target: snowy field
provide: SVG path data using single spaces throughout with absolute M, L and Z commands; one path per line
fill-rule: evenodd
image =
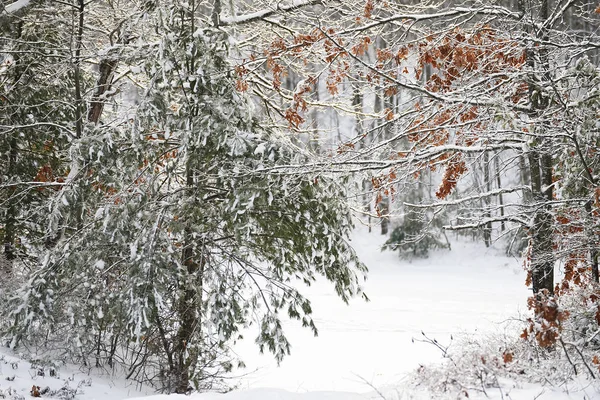
M 292 346 L 292 355 L 283 361 L 279 368 L 269 355 L 260 356 L 253 342 L 256 332 L 247 331 L 246 342 L 237 347 L 239 354 L 246 362 L 248 375 L 241 380 L 240 388 L 270 387 L 281 388 L 296 392 L 323 390 L 362 392 L 371 391 L 370 384 L 379 387 L 396 386 L 406 373 L 416 369 L 420 364 L 440 361 L 441 353 L 431 345 L 412 341 L 423 338 L 421 332 L 445 344 L 449 343 L 451 334 L 499 331 L 506 329 L 505 321 L 526 309 L 526 299 L 529 293 L 525 285 L 525 275 L 520 260 L 499 256 L 502 252 L 474 243 L 454 243 L 452 251 L 442 250 L 435 252 L 427 259 L 421 259 L 410 262 L 399 258 L 397 252 L 378 250 L 386 239 L 375 231 L 370 234 L 361 229 L 355 235 L 353 245 L 370 270 L 365 290 L 371 301 L 367 303 L 357 298 L 348 306 L 337 298 L 328 282 L 321 282 L 305 290 L 305 294 L 313 303 L 315 321 L 320 335 L 315 339 L 311 333 L 292 322 L 286 327 Z
M 525 300 L 529 293 L 524 284 L 524 274 L 520 260 L 504 257 L 499 250 L 486 248 L 481 244 L 454 241 L 452 251 L 436 251 L 428 259 L 409 261 L 399 259 L 396 252 L 378 250 L 385 239 L 377 233 L 368 234 L 359 228 L 353 244 L 371 271 L 364 288 L 372 301 L 353 300 L 349 306 L 337 298 L 327 282 L 319 282 L 304 291 L 312 301 L 319 334 L 316 338 L 293 322 L 287 324 L 286 329 L 293 346 L 291 355 L 279 366 L 267 355 L 260 355 L 253 342 L 256 332 L 251 329 L 245 334 L 246 339 L 236 345 L 236 352 L 247 364 L 246 370 L 237 371 L 238 389 L 225 395 L 210 393 L 192 395 L 193 400 L 362 400 L 380 398 L 383 393 L 388 400 L 432 398 L 429 394 L 403 387 L 406 375 L 422 364 L 441 362 L 441 353 L 433 345 L 421 342 L 422 332 L 444 344 L 450 343 L 450 336 L 463 333 L 479 335 L 510 330 L 510 320 L 525 312 Z M 42 377 L 26 362 L 18 359 L 15 355 L 5 354 L 0 363 L 0 398 L 10 392 L 30 399 L 31 385 L 52 389 L 41 398 L 61 398 L 60 388 L 77 389 L 79 399 L 114 400 L 148 395 L 121 381 L 96 376 L 90 377 L 80 371 L 59 370 L 58 376 L 50 377 L 46 368 Z M 512 387 L 508 382 L 504 391 L 487 393 L 490 399 L 592 399 L 600 396 L 580 388 L 568 394 L 562 390 L 545 388 L 535 385 Z M 191 397 L 158 395 L 146 398 L 154 400 L 177 400 Z M 472 398 L 487 398 L 476 393 Z

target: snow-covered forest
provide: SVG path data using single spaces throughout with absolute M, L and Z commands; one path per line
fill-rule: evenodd
M 0 241 L 0 366 L 26 363 L 35 371 L 56 375 L 62 366 L 113 376 L 162 394 L 231 390 L 233 376 L 246 372 L 247 342 L 279 363 L 293 356 L 292 332 L 296 326 L 315 336 L 339 311 L 317 318 L 327 292 L 351 313 L 370 300 L 379 305 L 383 291 L 416 332 L 415 340 L 430 347 L 445 361 L 434 367 L 413 365 L 414 373 L 397 387 L 417 387 L 427 396 L 469 397 L 491 393 L 504 399 L 506 385 L 539 385 L 558 397 L 575 387 L 586 389 L 583 399 L 600 389 L 600 290 L 598 266 L 600 222 L 600 5 L 587 0 L 388 0 L 5 0 L 0 3 Z M 437 326 L 426 319 L 444 319 L 443 335 L 454 320 L 473 327 L 483 317 L 512 319 L 511 329 L 485 340 L 480 336 L 434 338 L 420 329 Z M 396 314 L 375 306 L 357 326 L 375 331 Z M 72 398 L 78 391 L 37 391 L 33 382 L 32 397 Z M 493 307 L 513 306 L 516 298 L 523 308 L 508 314 L 473 307 L 475 301 Z M 508 264 L 518 280 L 497 274 L 497 286 L 489 279 Z M 21 396 L 0 380 L 0 397 Z M 391 400 L 393 396 L 368 380 L 378 396 Z M 455 297 L 437 274 L 465 296 Z M 439 312 L 450 301 L 455 317 Z M 377 283 L 369 287 L 369 269 Z

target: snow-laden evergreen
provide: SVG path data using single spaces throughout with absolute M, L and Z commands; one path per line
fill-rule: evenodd
M 59 179 L 65 172 L 65 160 L 62 153 L 72 135 L 73 110 L 71 104 L 73 97 L 70 90 L 73 80 L 66 66 L 68 62 L 67 52 L 62 46 L 66 33 L 63 19 L 54 19 L 50 22 L 47 14 L 48 10 L 46 2 L 40 2 L 30 8 L 28 13 L 14 20 L 3 19 L 0 28 L 2 48 L 0 55 L 0 241 L 3 249 L 0 255 L 0 278 L 9 282 L 12 275 L 18 275 L 21 268 L 35 262 L 36 253 L 33 249 L 42 236 L 45 216 L 44 204 L 61 186 Z M 7 12 L 15 11 L 21 1 L 6 6 Z
M 134 117 L 119 126 L 86 126 L 85 134 L 69 148 L 74 161 L 67 187 L 56 195 L 50 210 L 48 238 L 56 238 L 56 245 L 43 253 L 39 267 L 32 270 L 27 286 L 15 293 L 11 339 L 13 347 L 21 341 L 49 341 L 89 366 L 120 365 L 128 377 L 148 381 L 167 391 L 186 392 L 190 381 L 198 388 L 212 386 L 219 375 L 233 366 L 227 352 L 228 344 L 239 336 L 240 327 L 256 322 L 256 343 L 280 360 L 291 350 L 279 320 L 282 312 L 317 332 L 311 317 L 311 304 L 290 281 L 312 282 L 318 274 L 330 280 L 343 301 L 360 292 L 360 276 L 365 270 L 347 241 L 353 223 L 343 201 L 343 185 L 327 176 L 270 172 L 274 166 L 303 162 L 305 156 L 289 144 L 278 139 L 253 116 L 251 101 L 235 91 L 227 58 L 231 41 L 225 32 L 197 24 L 192 12 L 176 2 L 162 11 L 156 28 L 161 42 L 149 53 L 143 66 L 150 82 Z

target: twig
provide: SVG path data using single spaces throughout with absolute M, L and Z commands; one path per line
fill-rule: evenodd
M 582 353 L 579 348 L 575 345 L 573 345 L 576 351 L 577 351 L 581 358 L 583 362 L 590 374 L 592 378 L 592 379 L 596 379 L 594 374 L 591 368 L 586 361 Z
M 566 349 L 565 343 L 564 342 L 562 338 L 560 338 L 559 341 L 561 344 L 566 355 L 567 359 L 573 368 L 575 374 L 577 377 L 578 373 L 575 365 L 572 361 Z
M 440 344 L 435 338 L 433 339 L 429 338 L 423 331 L 421 332 L 422 336 L 426 339 L 415 339 L 413 336 L 412 340 L 414 343 L 414 341 L 431 344 L 438 348 L 442 353 L 443 357 L 449 359 L 456 367 L 457 365 L 456 363 L 448 353 L 449 345 L 445 347 Z M 451 341 L 453 340 L 452 335 L 450 339 Z
M 539 394 L 534 397 L 534 400 L 536 400 L 540 397 L 545 393 L 545 389 L 542 389 L 542 390 Z
M 373 389 L 378 396 L 383 400 L 387 400 L 387 399 L 380 390 L 371 383 L 361 376 L 357 374 L 354 375 L 359 378 L 361 380 L 372 389 Z
M 591 337 L 587 339 L 585 343 L 586 345 L 590 343 L 600 332 L 600 329 L 598 329 Z

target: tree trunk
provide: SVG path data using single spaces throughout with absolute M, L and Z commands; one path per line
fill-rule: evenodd
M 190 381 L 193 377 L 196 368 L 200 350 L 198 344 L 202 340 L 200 331 L 201 319 L 203 272 L 205 261 L 204 254 L 198 258 L 197 251 L 197 246 L 194 242 L 190 221 L 184 231 L 184 243 L 181 262 L 184 268 L 184 275 L 180 278 L 179 287 L 182 294 L 177 307 L 179 326 L 173 348 L 175 370 L 175 392 L 180 394 L 189 392 Z M 195 189 L 196 185 L 195 172 L 198 166 L 189 158 L 186 167 L 186 192 L 190 200 L 195 197 Z M 191 39 L 196 29 L 195 22 L 197 3 L 193 0 L 190 3 L 187 26 L 183 26 L 182 29 L 187 29 Z M 212 21 L 216 27 L 219 23 L 219 15 L 221 7 L 219 0 L 213 2 Z M 190 72 L 195 70 L 195 59 L 193 55 L 188 59 Z M 191 112 L 193 116 L 199 113 L 196 105 Z M 190 130 L 194 129 L 192 124 Z
M 553 197 L 551 142 L 544 134 L 544 128 L 541 124 L 535 127 L 538 138 L 531 147 L 529 155 L 529 162 L 531 181 L 532 197 L 534 208 L 533 222 L 530 228 L 531 251 L 530 269 L 534 294 L 538 295 L 543 289 L 550 294 L 554 294 L 554 276 L 553 221 L 551 201 Z M 535 119 L 537 115 L 547 107 L 547 100 L 539 89 L 545 87 L 545 83 L 549 80 L 549 64 L 547 53 L 543 48 L 537 50 L 532 43 L 528 43 L 526 64 L 532 72 L 528 84 L 531 109 L 530 118 Z M 544 21 L 548 18 L 549 10 L 548 0 L 542 0 L 537 21 Z M 547 41 L 547 35 L 545 29 L 538 29 L 536 36 L 543 41 Z M 543 76 L 535 76 L 533 70 L 544 71 Z M 522 12 L 528 11 L 522 0 L 520 6 Z M 534 32 L 535 27 L 530 27 L 529 31 Z M 535 65 L 538 58 L 539 64 Z
M 380 193 L 382 197 L 378 204 L 376 206 L 381 223 L 381 235 L 387 235 L 389 231 L 389 224 L 390 200 L 388 196 Z M 378 86 L 375 93 L 374 112 L 376 114 L 380 114 L 385 113 L 385 109 L 391 104 L 385 95 L 383 86 Z M 386 124 L 382 129 L 378 129 L 378 135 L 381 140 L 385 140 L 390 134 L 390 129 L 389 131 L 390 124 Z M 380 48 L 385 48 L 385 42 L 380 37 L 378 41 Z M 385 118 L 375 120 L 375 124 L 382 124 L 386 122 Z
M 6 277 L 13 273 L 13 263 L 16 256 L 15 248 L 17 232 L 17 187 L 6 188 L 7 196 L 6 202 L 7 209 L 4 221 L 4 232 L 2 245 L 4 249 L 3 259 L 0 262 L 0 273 L 4 273 Z M 6 172 L 6 176 L 9 178 L 17 176 L 18 140 L 18 132 L 8 133 L 5 138 L 8 142 L 8 164 Z M 17 39 L 21 39 L 23 23 L 21 22 L 16 23 Z M 15 61 L 16 65 L 20 65 L 20 59 L 19 54 L 15 54 Z M 13 84 L 17 84 L 20 78 L 15 78 Z M 17 75 L 21 75 L 20 71 Z
M 592 226 L 592 232 L 587 232 L 588 239 L 588 243 L 590 255 L 590 259 L 592 274 L 592 278 L 593 282 L 598 283 L 599 281 L 598 256 L 596 235 L 593 232 L 593 224 Z M 589 223 L 593 223 L 594 218 L 592 212 L 592 200 L 586 202 L 585 208 L 586 212 Z
M 185 274 L 181 279 L 179 285 L 183 295 L 180 299 L 177 308 L 179 325 L 173 350 L 175 357 L 174 363 L 175 367 L 174 376 L 176 393 L 187 393 L 189 389 L 189 383 L 195 369 L 199 354 L 195 343 L 199 338 L 202 284 L 204 261 L 202 257 L 198 261 L 194 253 L 194 245 L 190 227 L 186 227 L 184 235 L 184 246 L 182 252 L 182 263 L 185 268 Z M 194 175 L 192 167 L 188 164 L 186 175 L 188 191 L 193 191 L 194 183 Z
M 81 71 L 81 52 L 83 45 L 84 14 L 85 6 L 84 0 L 78 0 L 78 6 L 77 10 L 78 14 L 78 23 L 75 41 L 75 53 L 73 62 L 74 66 L 75 99 L 76 102 L 75 107 L 75 116 L 76 136 L 81 139 L 83 132 L 83 101 L 82 94 Z
M 16 257 L 15 242 L 16 244 L 16 227 L 17 209 L 16 205 L 17 199 L 15 198 L 16 194 L 16 188 L 7 188 L 8 196 L 7 202 L 8 206 L 5 220 L 4 243 L 4 257 L 6 261 L 2 263 L 2 272 L 7 275 L 12 274 L 12 268 L 13 262 Z M 16 176 L 16 165 L 18 152 L 17 141 L 17 134 L 12 132 L 9 144 L 9 155 L 7 175 L 8 177 Z
M 489 153 L 486 151 L 483 155 L 483 163 L 484 185 L 484 189 L 487 193 L 491 191 L 491 182 Z M 491 239 L 492 237 L 492 224 L 489 220 L 483 227 L 483 236 L 484 242 L 486 247 L 490 247 L 492 243 Z M 490 199 L 487 195 L 483 200 L 485 209 L 484 216 L 488 221 L 491 217 L 491 203 Z
M 88 121 L 98 125 L 104 107 L 105 99 L 103 99 L 103 95 L 109 91 L 112 85 L 112 79 L 118 63 L 118 61 L 114 59 L 104 59 L 100 61 L 99 70 L 99 76 L 95 93 L 90 103 L 88 114 Z
M 501 192 L 498 197 L 499 206 L 499 210 L 501 218 L 500 229 L 502 233 L 506 231 L 506 225 L 504 219 L 505 214 L 503 194 Z M 497 188 L 500 190 L 502 187 L 501 177 L 500 160 L 500 153 L 496 153 L 494 161 L 495 167 L 496 180 Z

